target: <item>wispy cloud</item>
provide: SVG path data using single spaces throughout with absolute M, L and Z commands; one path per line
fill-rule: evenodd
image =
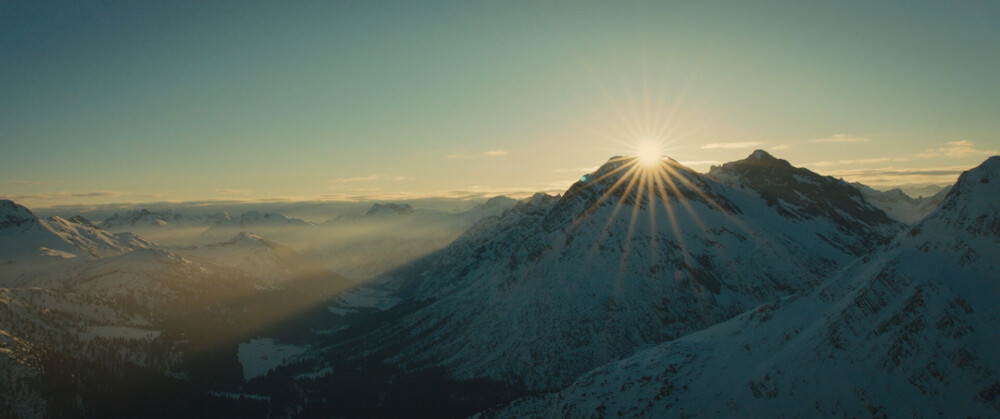
M 598 166 L 594 166 L 590 167 L 579 168 L 569 169 L 553 169 L 552 172 L 559 173 L 587 173 L 595 171 L 600 168 Z
M 808 168 L 809 167 L 823 167 L 858 164 L 867 164 L 884 163 L 894 161 L 894 159 L 886 157 L 881 158 L 877 158 L 859 159 L 847 160 L 825 161 L 813 162 L 802 165 Z
M 524 198 L 539 192 L 555 195 L 562 194 L 573 182 L 563 182 L 537 187 L 486 187 L 472 186 L 466 189 L 438 191 L 424 193 L 392 192 L 361 194 L 356 193 L 348 194 L 327 194 L 320 196 L 324 200 L 358 202 L 375 201 L 401 201 L 421 199 L 455 199 L 459 200 L 482 199 L 502 195 L 514 198 Z
M 50 185 L 55 184 L 60 182 L 48 180 L 4 180 L 2 184 L 21 186 L 27 186 Z
M 411 180 L 412 177 L 383 174 L 372 174 L 370 175 L 353 177 L 337 178 L 328 180 L 329 183 L 339 184 L 348 183 L 383 181 L 390 181 L 394 182 L 407 180 Z
M 777 151 L 788 150 L 792 148 L 792 146 L 787 144 L 783 144 L 781 145 L 777 145 L 769 148 L 773 151 Z
M 912 169 L 890 167 L 875 169 L 841 170 L 826 174 L 836 177 L 840 177 L 853 182 L 860 182 L 875 187 L 892 187 L 910 184 L 931 184 L 944 185 L 954 183 L 959 175 L 970 168 L 965 166 L 949 166 L 945 167 L 916 168 Z
M 216 194 L 227 195 L 244 194 L 251 193 L 253 190 L 243 189 L 214 189 L 210 191 Z
M 756 147 L 761 145 L 761 142 L 730 142 L 726 143 L 711 143 L 701 146 L 701 149 L 740 149 Z
M 687 166 L 712 165 L 718 165 L 722 163 L 722 162 L 714 160 L 704 160 L 700 161 L 685 161 L 679 162 L 683 165 Z
M 917 157 L 924 158 L 941 157 L 960 158 L 976 156 L 985 156 L 999 154 L 996 150 L 977 149 L 973 141 L 965 140 L 947 142 L 944 146 L 926 150 L 922 153 L 918 154 Z
M 812 140 L 812 142 L 817 143 L 855 143 L 867 142 L 871 141 L 867 138 L 852 135 L 848 134 L 836 134 L 829 137 Z
M 500 157 L 505 156 L 509 154 L 508 150 L 500 149 L 496 149 L 494 150 L 488 150 L 480 153 L 468 154 L 449 154 L 445 156 L 445 158 L 454 159 L 466 158 L 489 157 Z
M 10 199 L 17 200 L 47 200 L 73 198 L 92 198 L 113 197 L 125 195 L 124 193 L 115 191 L 91 191 L 89 192 L 77 192 L 73 193 L 69 192 L 62 192 L 40 193 L 20 195 L 11 196 Z

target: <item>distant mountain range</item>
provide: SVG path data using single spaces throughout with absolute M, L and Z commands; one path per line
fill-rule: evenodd
M 938 208 L 952 188 L 952 186 L 943 187 L 936 193 L 930 196 L 914 198 L 899 189 L 894 189 L 887 191 L 878 191 L 859 183 L 852 184 L 859 189 L 865 197 L 867 201 L 886 212 L 891 217 L 899 221 L 909 224 L 919 221 Z

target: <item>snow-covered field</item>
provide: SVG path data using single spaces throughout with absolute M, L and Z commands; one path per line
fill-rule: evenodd
M 309 348 L 301 346 L 286 344 L 279 344 L 275 339 L 267 338 L 258 338 L 246 343 L 240 343 L 238 351 L 238 359 L 242 366 L 244 379 L 249 380 L 256 377 L 265 375 L 272 370 L 287 363 L 296 357 L 306 352 Z

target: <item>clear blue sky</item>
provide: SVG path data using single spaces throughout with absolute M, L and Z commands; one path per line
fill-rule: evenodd
M 1000 2 L 371 2 L 133 2 L 7 2 L 0 9 L 0 194 L 39 208 L 56 204 L 219 199 L 325 199 L 351 197 L 394 197 L 502 192 L 557 191 L 612 155 L 631 153 L 634 143 L 647 138 L 665 143 L 664 153 L 697 169 L 744 157 L 757 147 L 819 172 L 882 186 L 911 183 L 944 183 L 1000 148 Z

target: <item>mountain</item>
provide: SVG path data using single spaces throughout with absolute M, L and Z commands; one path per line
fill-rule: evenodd
M 231 218 L 229 214 L 225 212 L 201 215 L 185 214 L 171 210 L 157 211 L 151 211 L 147 209 L 131 210 L 123 214 L 115 213 L 100 223 L 101 227 L 110 230 L 124 230 L 137 227 L 142 228 L 146 227 L 175 228 L 198 226 L 228 222 Z
M 765 200 L 770 207 L 786 218 L 793 220 L 829 220 L 836 231 L 844 236 L 844 241 L 829 237 L 822 237 L 836 247 L 850 246 L 849 252 L 858 255 L 871 250 L 885 239 L 887 233 L 892 233 L 884 226 L 898 227 L 883 211 L 866 203 L 861 193 L 849 184 L 841 180 L 819 175 L 807 169 L 794 167 L 785 160 L 775 158 L 763 150 L 756 150 L 746 159 L 710 168 L 709 176 L 729 185 L 753 192 Z
M 0 257 L 0 261 L 10 264 L 30 260 L 59 258 L 68 259 L 78 258 L 91 259 L 120 254 L 136 249 L 154 247 L 154 244 L 130 233 L 111 234 L 82 217 L 78 216 L 68 220 L 58 216 L 45 219 L 38 218 L 30 210 L 9 200 L 0 200 Z
M 233 219 L 223 220 L 213 223 L 215 225 L 237 226 L 241 228 L 266 227 L 277 227 L 294 226 L 301 227 L 308 226 L 311 224 L 301 219 L 293 218 L 289 218 L 277 213 L 263 213 L 259 211 L 253 210 L 242 214 L 238 220 Z
M 793 166 L 757 151 L 749 159 L 722 167 L 714 175 L 702 175 L 669 159 L 654 167 L 645 167 L 632 158 L 613 158 L 558 197 L 536 196 L 499 216 L 481 220 L 445 249 L 388 275 L 398 278 L 401 302 L 381 315 L 381 321 L 344 333 L 352 338 L 337 344 L 328 357 L 350 356 L 354 353 L 382 353 L 386 363 L 410 370 L 441 368 L 457 380 L 488 379 L 530 391 L 562 388 L 580 374 L 643 346 L 673 339 L 728 319 L 758 304 L 816 286 L 845 265 L 889 241 L 902 227 L 863 200 L 859 192 L 848 185 Z
M 1000 157 L 992 157 L 978 167 L 964 173 L 938 209 L 900 235 L 880 253 L 865 257 L 816 289 L 768 302 L 731 320 L 668 343 L 656 345 L 585 374 L 560 393 L 519 401 L 498 416 L 601 416 L 606 415 L 668 417 L 691 415 L 726 416 L 746 414 L 774 417 L 847 416 L 915 416 L 990 417 L 1000 415 L 1000 356 L 994 331 L 1000 327 L 1000 285 Z
M 919 184 L 908 184 L 898 186 L 903 192 L 912 197 L 929 197 L 937 194 L 945 189 L 949 189 L 953 185 L 949 185 Z
M 123 214 L 116 213 L 99 223 L 100 227 L 112 231 L 128 231 L 152 238 L 159 243 L 175 246 L 188 246 L 192 244 L 202 245 L 215 243 L 225 240 L 242 231 L 251 231 L 273 237 L 296 236 L 302 228 L 312 226 L 308 222 L 295 218 L 289 218 L 277 213 L 265 213 L 254 210 L 246 212 L 235 218 L 225 211 L 207 214 L 187 214 L 171 210 L 153 211 L 147 209 L 131 210 Z
M 859 183 L 851 184 L 859 189 L 867 201 L 881 209 L 894 219 L 905 223 L 911 224 L 925 217 L 939 206 L 953 186 L 943 187 L 936 193 L 930 196 L 913 198 L 898 188 L 887 191 L 879 191 Z

